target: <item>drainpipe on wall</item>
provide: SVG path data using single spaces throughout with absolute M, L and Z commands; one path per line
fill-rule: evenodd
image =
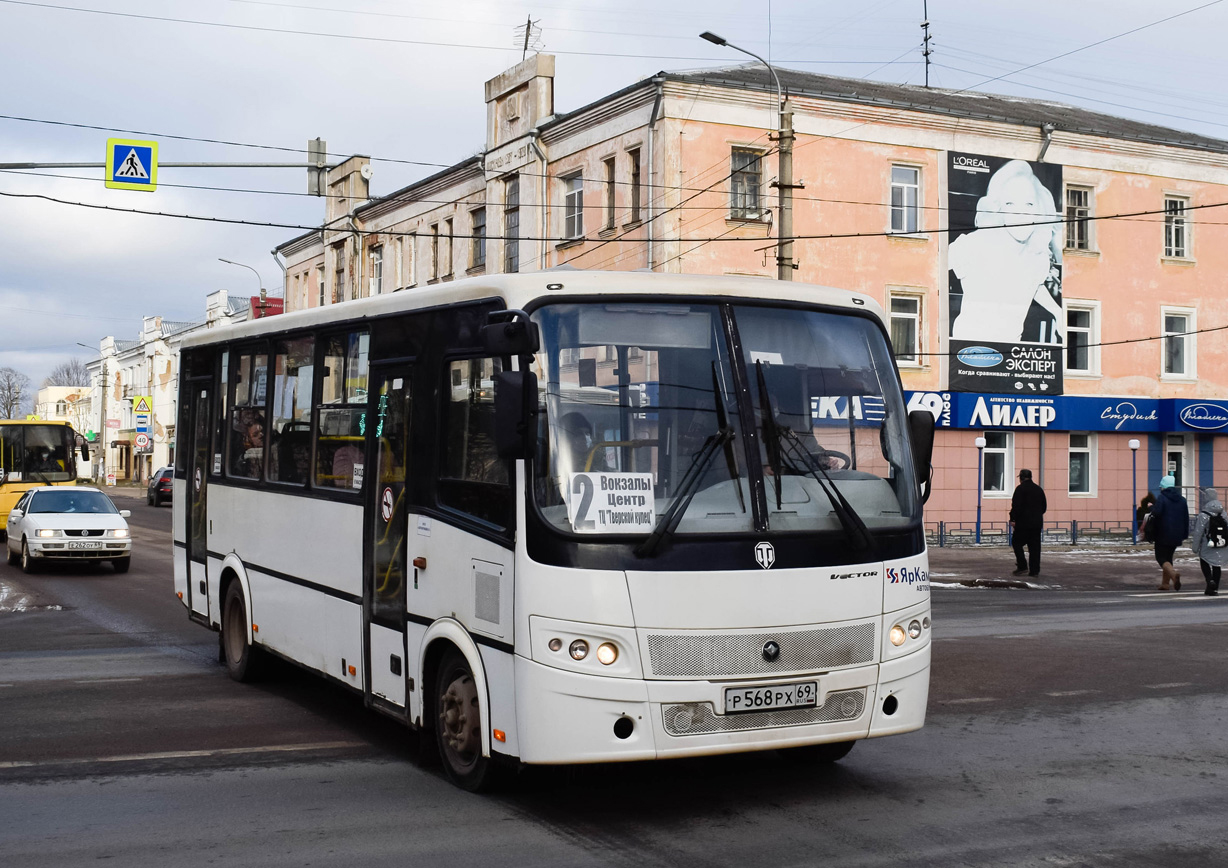
M 1046 123 L 1041 126 L 1041 131 L 1043 139 L 1041 148 L 1037 158 L 1037 162 L 1043 162 L 1046 153 L 1051 143 L 1053 134 L 1056 126 L 1052 123 Z
M 355 265 L 356 279 L 355 289 L 352 297 L 356 299 L 363 296 L 358 295 L 362 290 L 363 264 L 364 254 L 362 240 L 362 233 L 358 228 L 354 219 L 354 212 L 350 211 L 346 216 L 349 225 L 356 238 L 356 267 Z
M 548 267 L 548 234 L 547 230 L 548 222 L 547 218 L 548 164 L 546 156 L 538 143 L 540 132 L 536 127 L 529 131 L 530 144 L 541 163 L 540 220 L 541 247 L 538 270 L 544 270 Z
M 656 87 L 656 93 L 648 127 L 647 149 L 648 153 L 647 175 L 648 179 L 648 190 L 646 214 L 647 248 L 647 266 L 650 272 L 654 269 L 653 201 L 654 189 L 653 179 L 654 175 L 654 135 L 655 125 L 663 99 L 663 89 L 664 79 L 660 77 L 654 77 L 652 81 Z
M 280 257 L 276 249 L 269 251 L 283 274 L 283 290 L 282 294 L 283 302 L 283 311 L 288 288 L 288 277 L 287 270 Z

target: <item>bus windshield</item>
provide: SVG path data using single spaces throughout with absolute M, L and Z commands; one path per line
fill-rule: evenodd
M 921 506 L 908 445 L 905 411 L 891 354 L 882 331 L 867 317 L 814 310 L 747 305 L 600 302 L 548 305 L 535 312 L 544 344 L 535 361 L 540 391 L 541 448 L 535 466 L 535 499 L 544 518 L 562 531 L 580 534 L 651 534 L 669 512 L 670 534 L 750 533 L 758 527 L 783 532 L 841 531 L 848 536 L 903 529 L 919 520 Z M 762 479 L 766 504 L 752 497 L 753 479 Z
M 77 475 L 74 451 L 76 435 L 69 425 L 33 424 L 0 424 L 0 481 L 13 482 L 63 482 L 75 480 Z

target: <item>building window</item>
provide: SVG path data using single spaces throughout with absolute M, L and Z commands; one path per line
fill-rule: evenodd
M 471 268 L 485 267 L 486 259 L 486 208 L 479 208 L 471 212 L 472 235 L 471 258 Z
M 346 280 L 345 275 L 345 250 L 344 245 L 339 245 L 334 248 L 334 282 L 332 303 L 336 304 L 344 300 Z
M 382 294 L 383 260 L 383 245 L 378 245 L 370 248 L 369 254 L 370 262 L 369 295 L 373 296 Z
M 504 273 L 515 273 L 519 271 L 519 178 L 514 176 L 505 181 L 504 229 Z
M 440 266 L 443 271 L 440 277 L 451 277 L 453 273 L 453 252 L 454 222 L 452 218 L 446 218 L 444 222 L 444 227 L 441 239 Z
M 1068 493 L 1080 495 L 1091 495 L 1095 493 L 1095 438 L 1093 434 L 1085 433 L 1070 433 L 1069 438 L 1069 460 Z
M 1162 312 L 1163 328 L 1163 344 L 1162 376 L 1181 378 L 1195 378 L 1195 312 L 1192 310 L 1164 308 Z
M 761 152 L 752 150 L 739 148 L 733 148 L 731 158 L 731 193 L 730 214 L 732 219 L 759 220 L 763 218 L 760 199 L 762 177 Z
M 603 161 L 605 177 L 604 184 L 604 222 L 603 229 L 609 230 L 615 228 L 616 188 L 616 171 L 615 158 L 611 157 Z
M 1071 373 L 1096 374 L 1098 369 L 1097 328 L 1096 307 L 1068 306 L 1066 313 L 1067 340 L 1066 359 L 1066 370 Z
M 1012 478 L 1012 432 L 989 431 L 984 433 L 986 444 L 983 450 L 983 493 L 1005 495 L 1010 493 L 1008 486 Z
M 564 237 L 568 239 L 577 239 L 583 237 L 584 232 L 583 221 L 583 178 L 579 172 L 562 179 L 564 184 Z
M 1072 250 L 1091 250 L 1091 222 L 1092 188 L 1068 186 L 1066 190 L 1066 248 Z
M 1165 237 L 1165 257 L 1176 258 L 1189 258 L 1189 230 L 1187 212 L 1189 200 L 1183 197 L 1166 197 L 1164 201 L 1165 219 L 1164 225 Z
M 895 358 L 898 364 L 920 365 L 919 344 L 921 308 L 921 300 L 918 296 L 892 294 L 890 298 L 890 337 Z
M 322 265 L 316 268 L 318 295 L 318 306 L 325 306 L 325 297 L 326 287 L 325 270 Z
M 891 231 L 897 233 L 915 233 L 919 231 L 920 169 L 898 165 L 891 168 Z
M 430 266 L 429 277 L 430 280 L 436 280 L 439 276 L 439 227 L 437 223 L 430 226 L 431 238 Z
M 630 218 L 629 222 L 634 223 L 640 222 L 641 198 L 641 164 L 640 160 L 641 154 L 639 148 L 628 151 L 630 162 Z

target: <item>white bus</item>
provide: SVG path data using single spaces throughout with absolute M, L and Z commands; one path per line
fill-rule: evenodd
M 189 338 L 183 346 L 174 501 L 175 590 L 192 619 L 219 632 L 220 652 L 233 678 L 247 680 L 268 653 L 310 669 L 361 694 L 366 704 L 434 738 L 450 778 L 466 789 L 479 790 L 509 766 L 654 759 L 789 747 L 820 761 L 839 759 L 860 739 L 916 730 L 924 724 L 930 669 L 930 597 L 922 509 L 935 422 L 928 412 L 907 413 L 880 310 L 869 298 L 834 289 L 754 279 L 562 270 L 475 278 L 254 321 Z

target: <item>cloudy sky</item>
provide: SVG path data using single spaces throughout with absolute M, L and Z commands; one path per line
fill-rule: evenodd
M 539 46 L 557 55 L 556 110 L 569 111 L 658 71 L 726 65 L 741 57 L 696 38 L 709 29 L 786 67 L 893 82 L 924 83 L 920 51 L 923 0 L 741 0 L 553 0 L 549 3 L 379 0 L 0 0 L 0 81 L 0 162 L 102 162 L 108 136 L 158 139 L 161 162 L 292 162 L 310 137 L 322 137 L 333 155 L 373 155 L 372 194 L 383 195 L 476 152 L 484 138 L 483 82 L 521 59 L 514 28 L 531 15 L 540 28 Z M 38 383 L 61 360 L 94 357 L 77 342 L 95 347 L 104 335 L 135 339 L 144 314 L 185 321 L 203 318 L 205 295 L 218 289 L 251 296 L 259 288 L 253 272 L 217 261 L 221 257 L 254 266 L 266 287 L 279 292 L 282 275 L 269 250 L 300 232 L 89 209 L 85 205 L 310 226 L 322 220 L 322 200 L 306 196 L 304 169 L 161 169 L 156 193 L 106 190 L 100 168 L 0 173 L 0 365 L 14 367 Z M 1037 0 L 928 0 L 933 42 L 931 86 L 959 89 L 1041 63 L 983 86 L 984 90 L 1049 99 L 1228 139 L 1227 1 Z

